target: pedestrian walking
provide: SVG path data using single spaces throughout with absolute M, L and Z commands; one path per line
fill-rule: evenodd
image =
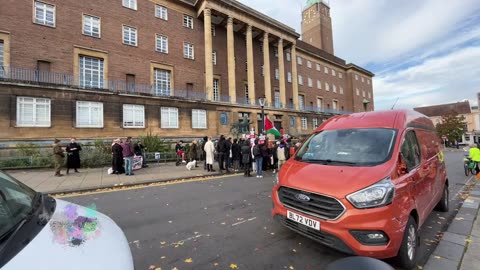
M 55 139 L 54 141 L 53 148 L 53 155 L 54 161 L 55 175 L 53 176 L 60 177 L 64 175 L 62 174 L 61 173 L 61 168 L 64 162 L 64 159 L 65 155 L 63 150 L 59 143 L 60 143 L 60 140 L 59 139 Z
M 81 164 L 79 151 L 80 152 L 82 150 L 81 146 L 76 142 L 76 138 L 71 138 L 70 143 L 66 146 L 67 158 L 67 167 L 66 174 L 69 174 L 69 170 L 73 168 L 76 173 L 80 172 L 77 170 L 79 169 Z
M 133 138 L 129 137 L 128 137 L 125 142 L 122 146 L 123 150 L 122 152 L 125 163 L 125 174 L 129 176 L 134 175 L 133 170 L 133 163 L 134 151 L 131 139 Z
M 234 139 L 233 142 L 231 151 L 232 153 L 233 164 L 233 168 L 235 172 L 238 172 L 240 167 L 240 162 L 242 158 L 241 147 L 240 143 L 239 145 L 237 139 Z
M 260 145 L 258 139 L 256 139 L 255 142 L 255 144 L 252 150 L 256 165 L 256 170 L 257 178 L 263 178 L 263 163 L 264 155 L 262 152 L 262 147 L 265 145 Z
M 207 166 L 206 155 L 205 146 L 208 141 L 208 137 L 206 135 L 204 138 L 203 136 L 203 141 L 201 146 L 201 150 L 203 155 L 204 163 L 204 170 L 207 170 Z
M 212 172 L 216 171 L 213 168 L 214 158 L 215 148 L 212 141 L 212 137 L 208 137 L 208 141 L 205 143 L 204 150 L 206 154 L 205 156 L 206 156 L 207 171 Z
M 121 174 L 125 173 L 125 170 L 123 164 L 123 147 L 120 145 L 121 141 L 120 139 L 115 139 L 112 144 L 112 168 L 113 174 Z
M 146 149 L 142 143 L 141 140 L 137 140 L 135 144 L 134 145 L 134 154 L 137 156 L 141 156 L 142 158 L 142 168 L 148 167 L 146 159 L 145 151 Z
M 244 177 L 251 177 L 250 173 L 252 158 L 251 159 L 252 151 L 248 140 L 244 140 L 242 145 L 241 148 L 242 162 L 244 169 Z

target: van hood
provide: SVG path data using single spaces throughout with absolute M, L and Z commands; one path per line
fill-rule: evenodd
M 109 217 L 94 210 L 61 200 L 56 200 L 57 206 L 53 215 L 47 224 L 34 239 L 3 267 L 2 270 L 23 270 L 27 269 L 72 270 L 102 270 L 106 269 L 127 270 L 133 270 L 133 260 L 127 240 L 122 230 Z
M 307 163 L 296 161 L 292 159 L 283 166 L 279 176 L 279 185 L 286 186 L 297 189 L 331 196 L 339 199 L 343 199 L 350 194 L 365 188 L 380 181 L 391 174 L 389 162 L 379 165 L 371 167 L 337 166 Z

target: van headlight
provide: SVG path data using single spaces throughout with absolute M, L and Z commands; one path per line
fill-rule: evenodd
M 373 208 L 383 206 L 390 204 L 393 200 L 395 191 L 395 187 L 389 176 L 379 182 L 362 190 L 358 191 L 347 196 L 347 199 L 354 207 L 362 209 L 365 208 Z

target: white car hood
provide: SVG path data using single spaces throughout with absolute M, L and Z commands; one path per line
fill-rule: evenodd
M 48 269 L 53 270 L 98 270 L 112 269 L 119 270 L 133 270 L 133 260 L 127 240 L 122 230 L 109 217 L 94 210 L 61 200 L 56 200 L 57 205 L 54 214 L 48 223 L 32 241 L 3 267 L 2 270 Z

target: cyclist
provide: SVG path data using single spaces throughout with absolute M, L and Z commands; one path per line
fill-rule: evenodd
M 469 157 L 475 162 L 475 172 L 477 176 L 477 178 L 480 177 L 479 173 L 480 171 L 479 167 L 480 159 L 480 142 L 475 143 L 470 149 L 469 153 Z

